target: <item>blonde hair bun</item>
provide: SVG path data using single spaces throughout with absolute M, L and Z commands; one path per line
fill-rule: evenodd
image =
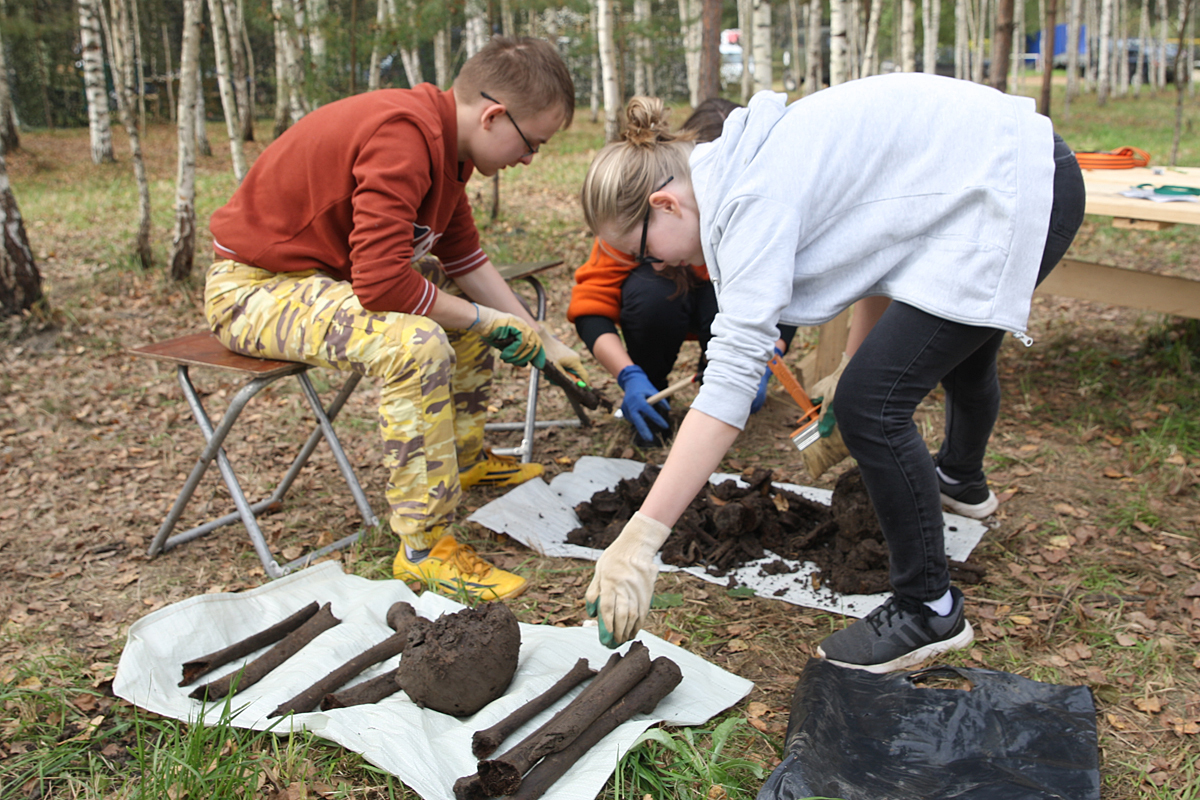
M 636 96 L 629 101 L 625 110 L 624 130 L 622 136 L 623 140 L 634 147 L 652 147 L 657 144 L 676 141 L 691 141 L 695 135 L 688 131 L 672 132 L 668 120 L 670 112 L 661 99 L 656 97 Z

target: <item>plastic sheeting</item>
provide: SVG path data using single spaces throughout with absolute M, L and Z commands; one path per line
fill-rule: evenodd
M 795 800 L 814 796 L 852 800 L 1097 800 L 1101 796 L 1095 703 L 1088 687 L 1045 684 L 1005 672 L 949 667 L 877 675 L 813 659 L 807 664 L 796 687 L 790 713 L 785 758 L 758 793 L 758 800 Z M 969 682 L 969 690 L 920 684 L 945 678 Z

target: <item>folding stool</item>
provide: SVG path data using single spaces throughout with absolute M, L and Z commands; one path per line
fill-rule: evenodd
M 362 530 L 283 565 L 276 562 L 255 516 L 265 510 L 275 510 L 322 437 L 328 443 L 367 527 L 374 527 L 378 522 L 331 424 L 362 377 L 357 373 L 351 373 L 328 409 L 324 407 L 307 374 L 310 365 L 294 362 L 262 359 L 240 355 L 228 350 L 210 332 L 189 335 L 132 349 L 131 354 L 176 364 L 179 384 L 207 443 L 148 550 L 151 557 L 238 520 L 242 521 L 268 576 L 275 579 L 307 565 L 323 555 L 350 545 L 361 537 Z M 276 488 L 268 497 L 252 504 L 247 499 L 222 445 L 249 400 L 267 386 L 288 375 L 295 376 L 317 420 L 317 425 Z M 236 511 L 175 535 L 170 535 L 201 479 L 214 459 L 235 503 Z M 233 397 L 219 423 L 214 427 L 189 376 L 190 366 L 200 366 L 235 372 L 250 378 Z

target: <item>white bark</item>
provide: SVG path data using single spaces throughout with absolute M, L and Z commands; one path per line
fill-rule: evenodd
M 900 65 L 903 72 L 916 72 L 915 53 L 915 0 L 900 0 L 901 9 L 900 52 Z
M 101 31 L 97 9 L 98 0 L 78 0 L 83 70 L 88 112 L 92 161 L 96 164 L 112 162 L 114 158 L 107 88 L 104 66 Z M 0 76 L 7 88 L 7 73 Z
M 754 54 L 753 0 L 738 0 L 737 6 L 738 14 L 738 29 L 740 33 L 739 45 L 742 51 L 741 98 L 742 103 L 747 103 L 754 92 L 754 83 L 753 72 L 755 67 Z
M 1128 10 L 1127 3 L 1122 0 L 1114 0 L 1114 15 L 1117 22 L 1115 26 L 1116 44 L 1116 59 L 1114 79 L 1117 87 L 1116 96 L 1127 96 L 1129 92 L 1130 75 L 1129 70 L 1129 35 L 1127 14 Z
M 601 102 L 601 71 L 598 42 L 591 54 L 590 109 L 590 120 L 594 123 L 598 121 Z M 593 31 L 598 31 L 597 5 L 593 3 L 590 12 L 591 27 Z
M 1085 11 L 1084 24 L 1086 29 L 1085 42 L 1085 58 L 1084 91 L 1091 92 L 1095 90 L 1096 73 L 1095 69 L 1098 38 L 1098 0 L 1082 0 L 1085 4 Z
M 292 0 L 272 0 L 272 6 L 274 10 L 277 46 L 282 57 L 283 80 L 277 88 L 277 92 L 285 94 L 287 101 L 286 107 L 288 120 L 292 123 L 296 122 L 308 112 L 309 105 L 303 93 L 304 82 L 303 55 L 303 47 L 297 27 L 292 22 L 297 20 L 302 24 L 303 12 L 293 5 Z
M 755 67 L 754 80 L 755 92 L 773 89 L 772 23 L 770 0 L 752 0 L 753 8 L 753 44 Z
M 806 77 L 804 95 L 810 95 L 823 88 L 824 78 L 823 72 L 821 40 L 823 11 L 823 0 L 809 0 L 809 22 L 806 34 Z
M 206 124 L 207 120 L 206 101 L 204 90 L 202 72 L 198 67 L 195 74 L 196 88 L 195 98 L 196 102 L 195 116 L 196 132 L 196 150 L 199 155 L 207 157 L 212 155 L 211 145 L 208 138 Z M 203 0 L 200 1 L 203 7 Z
M 940 26 L 940 0 L 922 0 L 923 47 L 923 71 L 928 74 L 935 74 L 938 51 L 938 34 Z
M 239 185 L 248 170 L 242 144 L 242 133 L 236 100 L 230 74 L 228 47 L 229 43 L 226 30 L 223 5 L 221 0 L 208 0 L 218 84 L 230 147 L 233 171 Z
M 6 152 L 13 151 L 19 148 L 19 127 L 17 123 L 15 111 L 7 78 L 8 73 L 3 36 L 0 36 L 0 76 L 4 76 L 0 83 L 0 155 Z
M 440 89 L 449 89 L 452 78 L 450 71 L 450 24 L 448 20 L 445 25 L 436 31 L 434 37 L 434 56 L 435 80 Z
M 861 73 L 864 78 L 877 74 L 879 69 L 879 54 L 878 35 L 882 10 L 882 0 L 871 0 L 864 50 L 863 68 Z
M 1067 82 L 1066 101 L 1068 110 L 1070 100 L 1079 95 L 1079 46 L 1082 5 L 1082 0 L 1069 0 L 1067 35 Z
M 1112 73 L 1111 64 L 1111 43 L 1113 23 L 1113 8 L 1114 0 L 1101 0 L 1101 17 L 1100 21 L 1097 102 L 1099 106 L 1104 106 L 1110 93 Z
M 800 32 L 802 24 L 802 16 L 798 0 L 788 0 L 790 20 L 789 39 L 791 62 L 789 69 L 797 87 L 803 72 L 803 52 L 800 47 Z
M 969 75 L 969 51 L 968 0 L 956 0 L 955 7 L 955 29 L 954 52 L 955 78 L 964 79 Z
M 655 95 L 655 87 L 651 41 L 646 32 L 651 20 L 651 0 L 633 0 L 633 15 L 636 31 L 633 37 L 634 51 L 634 95 L 651 96 Z
M 1140 97 L 1143 80 L 1143 74 L 1147 65 L 1147 55 L 1148 37 L 1150 25 L 1149 18 L 1149 8 L 1150 0 L 1141 0 L 1141 4 L 1139 16 L 1138 45 L 1138 56 L 1134 74 L 1132 78 L 1132 87 L 1135 97 Z
M 256 64 L 247 26 L 245 25 L 244 0 L 236 0 L 237 28 L 241 36 L 243 51 L 246 61 L 246 106 L 247 112 L 243 122 L 246 140 L 250 141 L 254 139 L 253 123 L 256 116 L 256 76 Z
M 617 82 L 617 68 L 614 41 L 614 14 L 611 0 L 594 0 L 596 4 L 597 35 L 603 92 L 603 101 L 605 116 L 605 142 L 615 142 L 619 136 L 620 94 Z
M 253 119 L 247 80 L 247 68 L 246 50 L 243 42 L 244 36 L 244 19 L 235 0 L 222 0 L 225 24 L 230 55 L 230 74 L 236 105 L 238 128 L 242 140 L 253 140 L 252 124 Z
M 388 6 L 385 0 L 376 0 L 376 27 L 372 42 L 372 48 L 368 73 L 368 91 L 375 91 L 380 88 L 381 76 L 381 47 L 389 32 L 391 23 Z
M 690 102 L 693 107 L 699 104 L 699 79 L 702 36 L 702 0 L 678 0 L 681 34 L 684 50 L 685 66 Z M 605 74 L 603 49 L 600 53 L 602 80 Z
M 43 296 L 42 282 L 17 203 L 8 177 L 3 148 L 0 148 L 0 316 L 17 314 L 30 307 Z
M 987 37 L 987 20 L 989 16 L 990 6 L 989 0 L 979 0 L 979 5 L 975 17 L 976 24 L 975 47 L 972 66 L 972 80 L 978 83 L 984 83 L 984 71 L 985 52 Z
M 1165 89 L 1167 85 L 1166 73 L 1167 67 L 1167 44 L 1169 32 L 1169 18 L 1167 4 L 1167 0 L 1158 0 L 1158 7 L 1160 26 L 1160 33 L 1157 45 L 1158 66 L 1157 73 L 1157 88 Z
M 482 0 L 467 0 L 464 11 L 466 22 L 464 40 L 466 55 L 468 59 L 484 47 L 489 37 L 487 4 Z
M 849 76 L 847 57 L 847 40 L 846 19 L 848 8 L 848 0 L 830 0 L 830 68 L 829 83 L 831 87 L 847 81 Z
M 170 259 L 172 277 L 180 281 L 191 274 L 195 251 L 195 159 L 196 101 L 200 40 L 201 0 L 182 0 L 184 12 L 183 36 L 180 58 L 180 94 L 178 116 L 178 152 L 174 232 Z
M 308 46 L 313 68 L 319 82 L 325 81 L 328 57 L 327 52 L 328 48 L 323 26 L 328 13 L 328 7 L 327 0 L 305 0 L 307 7 L 306 12 L 307 20 Z

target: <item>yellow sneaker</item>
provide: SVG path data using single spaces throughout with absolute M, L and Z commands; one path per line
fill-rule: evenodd
M 542 474 L 545 468 L 539 463 L 521 463 L 514 458 L 496 455 L 485 449 L 483 458 L 468 469 L 459 473 L 460 485 L 464 491 L 478 485 L 489 486 L 516 486 Z
M 528 587 L 526 579 L 498 568 L 481 558 L 473 547 L 457 542 L 452 534 L 447 534 L 438 540 L 424 560 L 414 563 L 407 558 L 405 549 L 402 543 L 392 566 L 395 579 L 420 582 L 443 594 L 452 595 L 463 592 L 484 600 L 496 600 L 518 596 Z

